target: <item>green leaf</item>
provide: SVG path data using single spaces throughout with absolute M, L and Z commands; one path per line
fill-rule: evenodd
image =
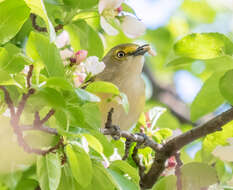
M 85 118 L 84 119 L 87 124 L 93 129 L 97 130 L 97 129 L 101 128 L 101 115 L 98 105 L 94 103 L 87 103 L 82 106 L 82 110 Z
M 69 187 L 69 190 L 76 190 L 78 189 L 77 184 L 77 183 L 73 177 L 72 174 L 71 170 L 66 163 L 62 169 L 61 179 L 60 182 L 59 186 L 57 190 L 67 190 L 67 187 Z
M 86 88 L 86 90 L 92 93 L 106 93 L 116 95 L 120 95 L 120 93 L 118 87 L 113 84 L 109 82 L 99 81 L 95 81 L 97 82 L 90 83 Z
M 91 8 L 96 5 L 97 5 L 98 1 L 99 0 L 63 0 L 64 4 L 67 5 L 74 7 L 76 7 L 80 9 L 86 9 Z
M 58 77 L 50 77 L 46 82 L 45 86 L 53 88 L 59 88 L 65 90 L 71 90 L 73 89 L 71 84 L 66 80 L 64 78 Z
M 73 175 L 75 179 L 81 186 L 85 188 L 86 187 L 90 184 L 93 176 L 93 172 L 92 165 L 89 155 L 80 147 L 76 145 L 67 145 L 65 149 L 71 169 Z
M 125 174 L 128 174 L 137 185 L 139 182 L 139 178 L 140 180 L 138 173 L 138 171 L 133 167 L 126 162 L 121 160 L 117 160 L 113 162 L 112 162 L 109 168 L 112 170 L 116 170 L 115 171 L 119 170 Z
M 216 164 L 215 165 L 216 170 L 218 175 L 219 180 L 224 183 L 231 179 L 232 179 L 232 174 L 233 176 L 232 169 L 231 165 L 220 160 L 217 160 Z
M 23 0 L 11 1 L 13 0 L 10 0 L 6 1 L 0 2 L 0 45 L 5 43 L 7 42 L 15 36 L 22 26 L 29 16 L 30 12 L 30 10 L 27 6 Z
M 100 58 L 102 58 L 104 52 L 103 45 L 102 41 L 97 32 L 93 29 L 83 20 L 78 20 L 66 26 L 65 27 L 65 31 L 66 29 L 70 36 L 73 36 L 73 38 L 71 38 L 71 44 L 74 49 L 74 51 L 77 51 L 81 49 L 84 49 L 88 51 L 88 56 L 97 56 Z M 79 44 L 78 42 L 79 39 Z
M 25 56 L 23 55 L 21 50 L 17 47 L 14 45 L 10 43 L 8 43 L 3 47 L 5 48 L 0 48 L 0 69 L 4 70 L 10 73 L 12 73 L 14 74 L 19 72 L 23 70 L 24 66 L 28 64 L 32 64 L 30 60 Z
M 204 187 L 207 187 L 218 182 L 217 174 L 214 168 L 208 165 L 203 163 L 199 163 L 193 162 L 194 163 L 189 163 L 182 166 L 181 169 L 182 188 L 182 190 L 195 190 L 200 189 Z
M 136 184 L 128 179 L 126 179 L 128 178 L 110 169 L 108 171 L 110 172 L 117 184 L 119 189 L 123 190 L 127 190 L 131 189 L 135 190 L 139 190 L 138 184 Z
M 87 187 L 86 188 L 82 188 L 80 187 L 76 189 L 88 190 L 92 190 L 96 189 L 101 190 L 116 190 L 116 185 L 113 178 L 112 177 L 109 173 L 103 166 L 102 164 L 95 161 L 92 162 L 94 174 L 92 180 L 91 184 Z
M 215 10 L 212 7 L 207 1 L 201 1 L 189 0 L 185 0 L 183 4 L 182 5 L 182 10 L 192 19 L 198 22 L 203 23 L 210 23 L 214 22 L 214 21 L 216 14 Z
M 45 66 L 46 69 L 49 75 L 50 76 L 64 77 L 64 66 L 60 57 L 59 51 L 55 45 L 55 44 L 49 42 L 49 40 L 43 35 L 38 33 L 32 32 L 31 31 L 27 44 L 26 49 L 27 55 L 31 57 L 34 61 L 41 60 Z
M 103 148 L 102 144 L 97 140 L 99 139 L 97 139 L 93 136 L 89 134 L 82 134 L 82 136 L 84 136 L 88 142 L 88 145 L 96 151 L 101 154 L 103 153 Z
M 177 42 L 174 46 L 174 50 L 177 55 L 195 59 L 209 59 L 214 58 L 225 55 L 232 55 L 233 53 L 233 44 L 227 37 L 222 34 L 218 33 L 195 33 L 186 36 Z
M 206 80 L 201 89 L 197 95 L 192 103 L 191 108 L 191 120 L 194 121 L 195 121 L 206 114 L 209 113 L 213 111 L 224 102 L 224 100 L 220 92 L 219 87 L 219 81 L 224 74 L 226 72 L 224 71 L 220 72 L 217 72 L 213 74 Z
M 42 190 L 56 190 L 58 186 L 60 181 L 61 173 L 60 159 L 58 154 L 51 153 L 47 154 L 48 155 L 38 157 L 37 162 L 37 176 Z
M 26 4 L 27 2 L 28 7 L 30 7 L 32 13 L 33 13 L 41 17 L 45 22 L 49 32 L 50 37 L 50 41 L 53 42 L 55 40 L 56 36 L 56 34 L 53 26 L 51 22 L 48 17 L 43 0 L 25 0 Z
M 228 144 L 227 139 L 232 137 L 233 131 L 233 121 L 231 121 L 223 126 L 221 131 L 218 131 L 212 134 L 207 135 L 204 139 L 203 142 L 203 148 L 205 152 L 207 152 L 211 153 L 216 147 L 221 145 L 223 146 Z
M 17 185 L 16 189 L 14 190 L 30 190 L 34 189 L 38 186 L 38 182 L 36 180 L 32 179 L 22 179 L 22 181 L 21 179 Z
M 233 105 L 233 70 L 230 70 L 229 72 L 228 70 L 220 80 L 220 81 L 219 85 L 220 91 L 223 97 Z
M 9 74 L 10 73 L 5 72 L 7 71 L 0 70 L 0 85 L 15 85 L 15 82 L 14 81 Z
M 90 93 L 87 91 L 80 88 L 76 88 L 75 91 L 77 95 L 81 100 L 89 102 L 100 102 L 100 98 L 97 96 L 91 93 Z
M 153 187 L 152 190 L 176 190 L 176 176 L 172 175 L 164 177 L 157 182 Z
M 84 114 L 81 108 L 77 106 L 70 106 L 66 108 L 67 110 L 68 117 L 70 121 L 70 125 L 79 127 L 84 128 L 88 128 L 88 127 L 85 123 L 84 118 Z
M 189 64 L 195 61 L 195 59 L 187 57 L 180 57 L 173 59 L 169 61 L 166 65 L 167 66 L 177 66 Z
M 54 89 L 46 87 L 47 88 L 40 89 L 38 92 L 37 96 L 41 97 L 42 99 L 48 103 L 51 107 L 55 108 L 59 108 L 63 109 L 64 108 L 66 104 L 64 98 L 59 92 Z

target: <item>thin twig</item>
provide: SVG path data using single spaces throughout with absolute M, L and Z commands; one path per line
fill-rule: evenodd
M 141 144 L 137 143 L 133 150 L 132 158 L 137 166 L 138 166 L 139 171 L 139 175 L 141 179 L 144 175 L 145 167 L 143 164 L 142 165 L 140 159 L 138 155 L 138 150 Z
M 176 153 L 175 155 L 176 163 L 177 163 L 175 167 L 175 174 L 177 178 L 176 187 L 177 185 L 177 190 L 182 190 L 182 184 L 181 171 L 180 169 L 183 163 L 182 162 L 180 158 L 180 153 Z
M 36 15 L 32 13 L 31 12 L 30 17 L 32 21 L 32 25 L 34 29 L 40 32 L 47 32 L 47 28 L 46 27 L 42 27 L 38 25 L 37 25 L 36 21 L 37 15 Z M 62 29 L 63 29 L 63 25 L 62 24 L 59 24 L 54 28 L 56 33 L 58 31 Z
M 32 74 L 34 67 L 35 66 L 31 65 L 30 64 L 29 69 L 27 76 L 27 88 L 30 89 L 31 87 L 31 80 Z

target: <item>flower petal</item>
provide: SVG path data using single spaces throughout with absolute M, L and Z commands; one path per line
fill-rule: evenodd
M 100 14 L 102 13 L 104 9 L 115 9 L 119 7 L 120 7 L 124 0 L 100 0 L 98 5 L 98 9 Z
M 76 63 L 79 64 L 86 59 L 88 52 L 89 51 L 84 50 L 80 50 L 75 53 Z
M 87 73 L 91 73 L 92 75 L 96 75 L 100 73 L 104 70 L 105 66 L 106 65 L 102 62 L 99 62 L 98 57 L 94 56 L 91 56 L 87 58 L 84 64 L 85 69 Z
M 145 25 L 140 21 L 134 17 L 130 16 L 125 16 L 125 17 L 121 25 L 122 29 L 126 36 L 130 37 L 131 38 L 135 38 L 140 36 L 143 35 L 146 29 Z
M 61 48 L 70 43 L 68 32 L 64 31 L 62 33 L 58 35 L 55 41 L 56 46 L 59 48 Z
M 110 25 L 102 15 L 100 19 L 100 24 L 104 31 L 109 35 L 110 35 L 114 36 L 118 34 L 118 30 L 111 26 L 111 23 Z

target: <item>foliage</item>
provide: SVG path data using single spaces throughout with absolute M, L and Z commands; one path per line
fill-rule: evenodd
M 129 157 L 125 160 L 121 160 L 125 150 L 125 137 L 116 141 L 106 137 L 100 131 L 102 123 L 98 103 L 103 100 L 97 95 L 104 93 L 110 97 L 108 101 L 114 101 L 122 106 L 127 114 L 130 108 L 127 97 L 117 86 L 109 82 L 101 81 L 92 81 L 92 73 L 86 73 L 85 79 L 81 80 L 81 75 L 76 73 L 70 65 L 77 51 L 84 49 L 88 51 L 88 56 L 96 56 L 101 60 L 106 52 L 114 45 L 124 42 L 132 42 L 122 25 L 124 21 L 124 15 L 135 15 L 135 11 L 127 4 L 123 3 L 119 15 L 113 11 L 114 14 L 107 17 L 112 12 L 105 9 L 102 13 L 98 11 L 98 5 L 102 0 L 7 0 L 1 0 L 0 5 L 0 87 L 4 86 L 9 93 L 14 105 L 20 105 L 20 101 L 28 92 L 31 87 L 36 91 L 30 94 L 22 111 L 19 123 L 26 126 L 32 123 L 41 122 L 52 129 L 56 130 L 57 134 L 46 134 L 36 131 L 24 131 L 25 140 L 30 146 L 43 150 L 47 148 L 57 147 L 46 155 L 36 155 L 27 153 L 19 146 L 14 134 L 16 130 L 11 128 L 12 121 L 9 117 L 9 111 L 4 92 L 0 88 L 0 111 L 1 115 L 0 140 L 0 190 L 19 190 L 24 189 L 58 190 L 71 189 L 94 190 L 92 189 L 110 190 L 121 189 L 125 190 L 140 189 L 140 170 L 133 157 L 135 143 L 129 150 Z M 192 122 L 206 121 L 205 116 L 216 111 L 221 106 L 233 104 L 233 43 L 231 35 L 219 33 L 215 31 L 190 34 L 195 26 L 205 23 L 212 23 L 221 10 L 216 9 L 209 5 L 208 1 L 203 0 L 197 1 L 185 0 L 182 5 L 177 11 L 187 16 L 181 18 L 175 14 L 167 25 L 155 29 L 148 29 L 144 35 L 137 39 L 151 44 L 156 50 L 157 56 L 147 58 L 148 66 L 159 84 L 173 85 L 172 79 L 177 70 L 185 70 L 201 80 L 203 84 L 190 106 L 190 114 Z M 228 146 L 228 139 L 233 137 L 232 121 L 224 126 L 223 130 L 209 135 L 182 148 L 180 157 L 183 164 L 180 168 L 181 176 L 176 175 L 177 161 L 166 163 L 165 170 L 152 188 L 154 190 L 176 190 L 177 181 L 182 180 L 182 190 L 195 190 L 217 184 L 223 189 L 230 189 L 232 184 L 233 169 L 232 160 L 219 158 L 213 152 L 219 146 Z M 156 90 L 149 85 L 154 81 L 149 81 L 146 86 L 146 90 L 150 91 L 152 96 L 148 98 L 145 108 L 145 112 L 141 114 L 137 124 L 130 130 L 136 133 L 143 132 L 156 143 L 162 144 L 171 138 L 193 127 L 191 121 L 182 123 L 169 105 L 165 105 L 156 95 Z M 140 147 L 138 153 L 140 161 L 145 167 L 145 172 L 149 171 L 156 153 L 149 147 Z M 66 30 L 70 41 L 61 47 L 56 43 L 57 39 Z M 109 31 L 105 28 L 107 24 L 117 30 L 117 35 L 109 36 Z M 67 50 L 72 51 L 71 55 L 64 58 L 62 53 Z M 107 23 L 104 28 L 100 18 L 105 18 Z M 53 113 L 43 121 L 47 113 Z M 31 67 L 33 71 L 30 79 L 29 75 Z M 76 80 L 83 81 L 78 86 Z M 78 75 L 78 79 L 73 77 L 74 73 Z M 194 69 L 196 63 L 198 72 Z M 32 15 L 37 16 L 33 21 Z M 205 69 L 200 71 L 203 64 Z M 43 118 L 36 121 L 36 117 Z M 167 107 L 166 110 L 160 106 Z M 172 94 L 171 90 L 167 91 Z

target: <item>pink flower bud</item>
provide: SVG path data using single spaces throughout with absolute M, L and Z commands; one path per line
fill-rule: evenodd
M 122 6 L 120 6 L 116 9 L 118 13 L 122 12 L 123 10 Z
M 88 52 L 89 51 L 84 50 L 80 50 L 75 53 L 76 63 L 79 64 L 84 60 L 86 59 Z

